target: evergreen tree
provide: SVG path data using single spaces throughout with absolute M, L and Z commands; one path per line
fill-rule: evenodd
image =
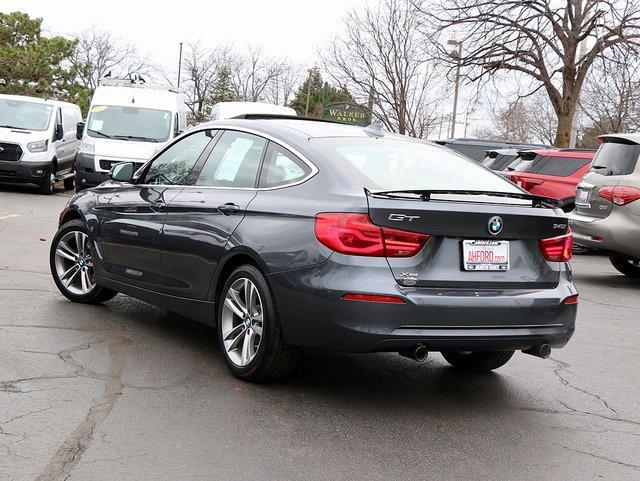
M 239 100 L 233 87 L 231 76 L 231 71 L 229 67 L 223 66 L 218 71 L 216 75 L 216 79 L 212 95 L 210 99 L 210 104 L 213 105 L 219 102 L 226 102 Z
M 42 36 L 41 30 L 42 18 L 30 18 L 26 13 L 14 12 L 12 13 L 0 13 L 0 93 L 72 99 L 76 96 L 82 97 L 84 93 L 76 86 L 73 71 L 65 66 L 65 62 L 69 60 L 73 54 L 76 42 L 59 36 L 49 38 Z
M 305 115 L 307 96 L 310 86 L 309 107 L 309 111 L 308 115 L 312 117 L 321 117 L 322 115 L 324 106 L 335 102 L 355 102 L 350 93 L 346 90 L 337 88 L 323 81 L 320 72 L 316 67 L 309 71 L 309 74 L 297 91 L 294 98 L 289 106 L 295 109 L 298 115 Z

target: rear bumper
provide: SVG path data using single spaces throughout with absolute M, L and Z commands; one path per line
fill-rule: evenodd
M 640 213 L 639 208 L 627 206 L 625 207 L 614 207 L 610 215 L 605 218 L 598 218 L 583 216 L 575 212 L 568 214 L 570 224 L 575 242 L 586 247 L 640 259 Z M 631 212 L 631 208 L 639 211 L 635 216 Z
M 48 178 L 52 170 L 52 163 L 47 161 L 43 162 L 4 161 L 0 161 L 0 182 L 15 183 L 30 183 L 37 184 Z
M 577 305 L 563 305 L 564 299 L 577 293 L 568 267 L 562 268 L 558 285 L 550 289 L 497 289 L 409 288 L 397 285 L 384 258 L 378 265 L 363 266 L 347 265 L 335 261 L 333 257 L 318 266 L 269 275 L 269 282 L 274 292 L 285 339 L 289 344 L 334 350 L 355 352 L 398 351 L 422 342 L 431 350 L 498 350 L 525 349 L 544 343 L 556 348 L 564 347 L 574 332 Z M 398 296 L 404 300 L 405 304 L 385 304 L 343 300 L 342 295 L 348 292 L 384 294 Z
M 96 186 L 109 179 L 108 176 L 105 172 L 96 172 L 95 167 L 95 156 L 90 154 L 83 153 L 79 153 L 76 158 L 76 184 L 81 188 L 86 188 Z

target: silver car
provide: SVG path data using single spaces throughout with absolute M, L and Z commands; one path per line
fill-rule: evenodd
M 636 134 L 608 134 L 600 137 L 601 145 L 594 158 L 591 169 L 577 186 L 575 209 L 569 216 L 575 242 L 586 247 L 600 250 L 608 253 L 613 266 L 626 276 L 640 278 L 640 161 L 640 133 Z

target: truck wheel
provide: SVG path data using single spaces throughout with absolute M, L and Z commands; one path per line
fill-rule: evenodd
M 630 259 L 617 256 L 610 256 L 610 261 L 616 270 L 628 277 L 633 278 L 640 278 L 640 260 L 636 259 Z
M 65 191 L 66 190 L 73 190 L 75 186 L 75 176 L 75 172 L 73 172 L 74 175 L 69 177 L 65 178 L 63 182 Z
M 513 355 L 515 351 L 497 351 L 483 352 L 471 351 L 467 352 L 459 351 L 444 351 L 440 353 L 450 365 L 456 369 L 468 372 L 487 372 L 499 368 L 508 362 Z
M 55 177 L 53 173 L 51 173 L 48 178 L 49 179 L 44 180 L 39 183 L 39 192 L 44 195 L 52 195 L 55 190 Z

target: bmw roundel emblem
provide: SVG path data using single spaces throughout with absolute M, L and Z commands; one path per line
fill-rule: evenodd
M 503 227 L 503 219 L 498 216 L 494 216 L 489 219 L 488 224 L 488 230 L 490 234 L 495 235 L 499 234 L 502 231 Z

